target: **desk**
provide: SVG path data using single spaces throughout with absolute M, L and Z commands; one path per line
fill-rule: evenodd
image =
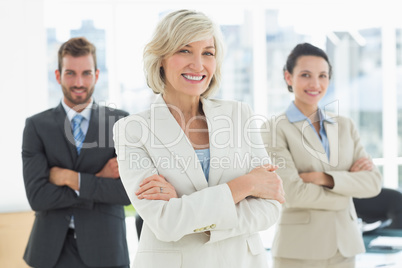
M 385 229 L 371 232 L 363 235 L 363 237 L 367 251 L 366 253 L 360 254 L 356 256 L 356 268 L 402 268 L 402 251 L 396 250 L 374 250 L 369 248 L 368 245 L 370 241 L 380 236 L 397 236 L 402 237 L 402 230 L 389 230 Z M 274 234 L 271 230 L 269 233 L 263 232 L 262 236 L 264 244 L 267 248 L 270 248 L 272 241 L 270 238 Z M 271 251 L 268 249 L 266 252 L 267 259 L 269 264 L 269 267 L 273 267 L 272 262 L 272 258 Z
M 389 250 L 385 250 L 373 249 L 369 248 L 368 246 L 371 241 L 379 236 L 393 236 L 402 237 L 402 230 L 394 230 L 384 229 L 367 233 L 363 235 L 365 245 L 367 252 L 363 254 L 359 254 L 356 258 L 356 268 L 402 268 L 402 251 L 393 249 Z

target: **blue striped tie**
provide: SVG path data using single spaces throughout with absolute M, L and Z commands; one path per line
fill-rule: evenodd
M 80 152 L 85 136 L 80 126 L 84 118 L 82 115 L 78 114 L 72 119 L 73 127 L 73 134 L 75 141 L 76 146 L 78 154 L 80 154 Z

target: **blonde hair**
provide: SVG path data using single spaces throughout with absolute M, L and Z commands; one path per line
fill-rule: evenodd
M 148 86 L 152 89 L 155 94 L 163 94 L 165 86 L 165 78 L 163 69 L 161 63 L 164 57 L 171 56 L 181 48 L 186 45 L 193 42 L 214 38 L 216 65 L 216 70 L 207 89 L 202 95 L 205 99 L 210 96 L 219 88 L 221 80 L 221 70 L 224 54 L 224 50 L 221 31 L 207 16 L 200 12 L 185 10 L 180 10 L 167 14 L 159 23 L 150 42 L 145 47 L 143 55 L 144 65 L 144 70 Z

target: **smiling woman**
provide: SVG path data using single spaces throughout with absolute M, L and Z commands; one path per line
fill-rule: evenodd
M 277 170 L 283 181 L 284 188 L 287 194 L 287 201 L 284 205 L 273 244 L 272 252 L 275 268 L 312 267 L 355 268 L 355 256 L 365 251 L 355 209 L 351 198 L 373 197 L 379 193 L 382 185 L 382 177 L 363 147 L 353 121 L 346 117 L 327 112 L 319 106 L 319 102 L 326 94 L 332 67 L 326 54 L 323 50 L 308 43 L 302 43 L 295 46 L 289 55 L 284 70 L 284 76 L 289 91 L 294 93 L 294 100 L 280 117 L 285 120 L 267 122 L 262 128 L 275 124 L 275 131 L 263 131 L 262 136 L 268 152 L 272 152 L 277 157 L 285 160 L 285 165 Z
M 148 83 L 154 92 L 160 95 L 148 111 L 118 121 L 114 127 L 114 137 L 121 178 L 132 203 L 144 221 L 137 252 L 134 262 L 134 267 L 214 267 L 218 268 L 267 267 L 267 259 L 258 232 L 267 229 L 275 223 L 279 213 L 281 203 L 285 202 L 281 179 L 274 172 L 277 167 L 269 164 L 269 159 L 257 132 L 247 137 L 243 131 L 248 123 L 253 114 L 248 106 L 237 102 L 213 99 L 209 97 L 219 86 L 223 54 L 220 31 L 210 19 L 202 13 L 188 10 L 180 10 L 168 14 L 158 24 L 153 38 L 144 50 L 144 62 Z M 236 157 L 249 154 L 253 155 L 241 166 L 236 165 Z M 150 165 L 133 164 L 133 155 L 137 159 L 147 159 Z M 222 159 L 229 160 L 226 167 L 214 164 Z M 161 159 L 172 159 L 166 166 Z M 232 145 L 231 138 L 241 142 Z M 231 119 L 222 123 L 222 118 Z
M 321 57 L 315 56 L 304 56 L 297 59 L 297 63 L 290 73 L 290 71 L 286 70 L 284 75 L 288 86 L 289 91 L 293 92 L 295 96 L 295 104 L 300 110 L 306 114 L 312 114 L 311 109 L 315 110 L 319 100 L 325 96 L 329 84 L 330 74 L 330 66 L 327 61 L 323 61 Z
M 166 97 L 171 96 L 174 98 L 180 98 L 181 94 L 188 95 L 199 96 L 204 94 L 205 89 L 209 86 L 216 70 L 216 65 L 214 39 L 213 37 L 206 40 L 198 41 L 186 45 L 177 52 L 170 56 L 165 57 L 162 61 L 161 65 L 166 83 L 164 90 Z
M 165 33 L 175 36 L 177 42 L 166 43 L 164 35 L 154 36 L 153 40 L 147 45 L 144 51 L 144 65 L 148 84 L 155 94 L 164 93 L 165 89 L 166 78 L 172 76 L 174 82 L 178 79 L 173 72 L 178 72 L 179 75 L 186 75 L 205 76 L 203 83 L 204 91 L 199 94 L 205 97 L 213 94 L 218 89 L 221 79 L 221 69 L 224 56 L 224 52 L 221 32 L 219 28 L 210 21 L 203 21 L 204 25 L 199 22 L 193 22 L 192 28 L 170 28 L 171 25 L 158 24 L 156 32 Z M 170 73 L 166 74 L 163 65 L 167 65 L 170 61 L 174 66 L 173 70 L 167 69 Z M 157 58 L 156 54 L 164 55 Z M 177 68 L 188 68 L 183 70 Z M 190 67 L 192 72 L 188 73 Z M 181 31 L 186 34 L 178 32 Z

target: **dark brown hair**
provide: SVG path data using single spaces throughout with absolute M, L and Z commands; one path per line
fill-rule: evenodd
M 298 58 L 302 56 L 314 56 L 321 57 L 327 61 L 329 68 L 329 78 L 331 78 L 332 74 L 332 67 L 330 63 L 327 55 L 323 50 L 308 43 L 302 43 L 300 44 L 299 44 L 292 50 L 287 59 L 286 64 L 283 69 L 284 74 L 286 70 L 287 71 L 291 74 L 293 74 L 294 67 L 296 66 Z M 292 86 L 288 85 L 288 90 L 289 92 L 293 92 Z
M 96 49 L 97 48 L 84 37 L 75 37 L 77 38 L 72 38 L 67 41 L 60 46 L 58 53 L 58 68 L 61 74 L 62 70 L 62 60 L 64 56 L 69 55 L 73 56 L 74 57 L 85 56 L 91 54 L 93 58 L 94 62 L 95 70 L 97 70 Z

